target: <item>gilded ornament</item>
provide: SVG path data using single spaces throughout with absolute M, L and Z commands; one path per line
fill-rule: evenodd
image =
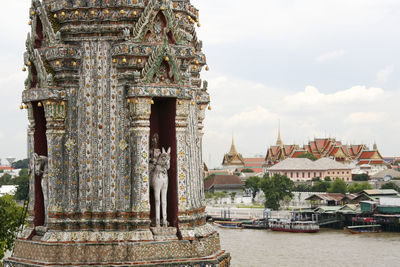
M 120 14 L 124 14 L 125 12 L 122 8 L 120 11 Z
M 22 110 L 24 108 L 22 104 L 21 103 L 20 108 Z
M 35 11 L 31 11 L 31 15 L 35 15 L 36 14 Z
M 57 14 L 54 14 L 53 17 L 56 18 L 57 18 Z
M 143 62 L 141 61 L 143 60 L 139 58 L 137 61 L 139 63 Z
M 211 106 L 209 104 L 208 109 L 208 110 L 212 110 Z
M 91 15 L 95 15 L 95 12 L 93 10 L 89 13 L 91 13 Z
M 137 12 L 135 11 L 133 11 L 133 15 L 136 16 L 137 14 Z
M 137 104 L 139 103 L 139 100 L 137 99 L 135 99 L 134 103 Z
M 24 106 L 25 109 L 28 109 L 28 105 L 26 103 Z
M 196 24 L 198 25 L 196 26 L 201 27 L 201 24 L 199 23 Z
M 27 66 L 31 66 L 32 64 L 29 60 L 27 63 Z
M 75 15 L 79 15 L 79 11 L 77 9 L 74 13 Z
M 65 16 L 65 12 L 61 12 L 61 15 L 64 16 Z
M 58 61 L 56 61 L 56 65 L 59 66 L 60 64 L 60 62 Z
M 150 101 L 150 104 L 154 104 L 154 100 L 152 98 Z
M 32 25 L 32 21 L 30 19 L 28 22 L 28 25 Z
M 112 61 L 114 63 L 118 62 L 116 61 L 118 60 L 114 58 Z
M 182 101 L 180 100 L 178 100 L 178 105 L 181 105 L 182 103 Z
M 40 107 L 42 107 L 42 103 L 40 102 L 38 102 L 37 106 Z
M 26 70 L 26 68 L 24 67 L 22 67 L 22 71 L 25 72 Z
M 175 17 L 178 18 L 179 18 L 179 14 L 175 14 Z
M 125 59 L 124 57 L 122 60 L 123 63 L 126 63 L 127 61 L 126 57 Z
M 166 59 L 164 60 L 168 62 L 169 61 L 169 57 L 167 55 L 165 58 Z
M 105 11 L 106 14 L 109 14 L 109 10 L 107 8 Z
M 75 60 L 72 64 L 74 66 L 78 65 L 77 64 Z
M 209 71 L 209 67 L 207 65 L 205 69 L 207 71 Z
M 131 103 L 131 101 L 128 97 L 127 102 L 127 103 Z

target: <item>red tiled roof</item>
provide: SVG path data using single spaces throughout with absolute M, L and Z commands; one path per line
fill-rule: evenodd
M 318 139 L 317 138 L 316 143 L 317 148 L 321 150 L 325 146 L 327 139 Z
M 292 154 L 292 158 L 296 158 L 301 155 L 307 152 L 305 151 L 296 151 Z
M 0 170 L 14 170 L 12 167 L 8 166 L 0 166 Z
M 376 165 L 379 164 L 386 164 L 384 160 L 373 160 L 369 163 L 372 164 Z
M 368 160 L 360 160 L 357 164 L 357 165 L 368 164 L 369 164 L 370 161 Z
M 375 151 L 363 151 L 359 157 L 359 159 L 369 159 L 377 152 Z

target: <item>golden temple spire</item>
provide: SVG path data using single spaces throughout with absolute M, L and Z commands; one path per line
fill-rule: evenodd
M 280 132 L 280 119 L 279 121 L 278 132 L 278 136 L 277 140 L 276 145 L 282 147 L 283 145 L 283 143 L 281 139 Z
M 235 148 L 234 139 L 232 135 L 232 142 L 229 154 L 232 155 L 236 155 L 237 153 L 236 146 Z

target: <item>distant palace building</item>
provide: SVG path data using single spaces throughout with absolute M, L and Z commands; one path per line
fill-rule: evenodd
M 308 181 L 314 178 L 322 178 L 329 177 L 333 179 L 341 179 L 345 181 L 350 181 L 352 178 L 351 167 L 342 163 L 336 161 L 332 159 L 326 158 L 322 158 L 315 161 L 312 161 L 306 158 L 288 158 L 284 160 L 271 167 L 267 168 L 267 172 L 271 175 L 278 174 L 285 175 L 289 178 L 294 181 Z
M 237 171 L 241 171 L 244 169 L 249 169 L 253 171 L 255 173 L 262 173 L 263 171 L 264 158 L 260 157 L 245 158 L 239 153 L 238 153 L 234 143 L 233 137 L 231 147 L 229 152 L 224 155 L 222 163 L 222 168 L 225 170 L 233 172 Z
M 373 150 L 369 150 L 364 144 L 356 145 L 343 145 L 341 141 L 338 141 L 334 138 L 316 138 L 302 147 L 298 145 L 284 145 L 280 136 L 280 132 L 279 130 L 276 145 L 269 147 L 266 154 L 264 168 L 265 169 L 274 165 L 288 158 L 296 158 L 301 155 L 306 153 L 310 153 L 318 159 L 323 158 L 329 158 L 342 163 L 354 165 L 355 172 L 354 174 L 362 173 L 373 174 L 381 170 L 387 169 L 389 164 L 386 163 L 377 148 L 376 144 L 374 144 Z M 363 171 L 362 169 L 368 166 L 364 165 L 368 165 L 369 171 Z

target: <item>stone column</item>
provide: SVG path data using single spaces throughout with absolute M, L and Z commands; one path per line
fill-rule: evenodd
M 67 102 L 60 100 L 49 100 L 44 103 L 45 116 L 47 124 L 46 125 L 46 132 L 48 148 L 48 177 L 47 175 L 49 196 L 47 211 L 48 217 L 47 226 L 50 228 L 57 227 L 55 219 L 52 218 L 56 212 L 63 212 L 65 191 L 65 179 L 64 164 L 67 164 L 67 157 L 64 157 L 65 129 L 66 108 Z
M 35 123 L 33 115 L 33 110 L 31 102 L 30 101 L 27 105 L 28 107 L 27 112 L 28 110 L 28 116 L 29 126 L 28 133 L 29 161 L 30 159 L 29 166 L 29 199 L 28 212 L 29 216 L 27 220 L 28 222 L 29 228 L 33 229 L 34 225 L 34 203 L 35 199 L 34 194 L 35 196 L 34 184 L 35 180 L 33 154 L 34 156 L 34 141 Z
M 175 121 L 176 127 L 177 153 L 177 172 L 178 200 L 178 212 L 184 211 L 188 209 L 187 195 L 186 188 L 187 188 L 186 183 L 189 177 L 187 172 L 188 168 L 188 162 L 187 155 L 185 155 L 186 140 L 185 136 L 187 131 L 189 110 L 190 100 L 187 99 L 177 100 L 176 109 L 176 117 Z
M 205 200 L 204 189 L 204 168 L 202 158 L 202 143 L 204 132 L 203 133 L 204 124 L 203 126 L 203 121 L 205 118 L 205 110 L 208 104 L 206 103 L 199 103 L 198 108 L 198 137 L 198 143 L 199 147 L 198 152 L 198 157 L 200 161 L 200 170 L 198 182 L 200 197 L 198 200 L 199 202 L 199 208 L 205 205 L 204 200 Z
M 130 139 L 129 144 L 131 156 L 131 181 L 132 185 L 131 200 L 132 211 L 136 217 L 136 223 L 138 227 L 150 226 L 150 190 L 149 171 L 148 167 L 149 161 L 149 145 L 150 125 L 151 103 L 151 99 L 147 97 L 136 98 L 128 99 L 130 116 Z

